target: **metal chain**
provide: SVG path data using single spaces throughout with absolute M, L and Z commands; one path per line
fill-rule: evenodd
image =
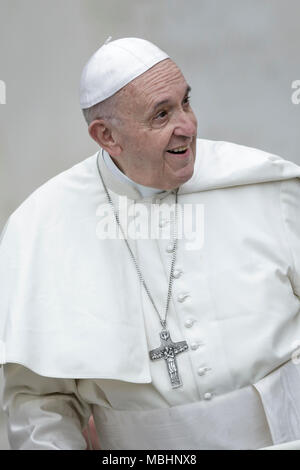
M 178 217 L 177 200 L 177 196 L 178 188 L 175 192 L 175 211 L 173 237 L 172 257 L 170 273 L 167 298 L 165 310 L 165 315 L 164 320 L 160 315 L 145 281 L 139 266 L 130 246 L 126 238 L 122 227 L 119 219 L 119 215 L 111 198 L 101 173 L 99 166 L 99 158 L 100 152 L 98 152 L 97 159 L 97 166 L 100 178 L 102 182 L 108 201 L 111 206 L 117 223 L 122 233 L 125 242 L 130 254 L 132 260 L 135 266 L 140 281 L 143 285 L 148 296 L 160 320 L 161 325 L 165 330 L 167 323 L 167 317 L 171 296 L 174 277 L 174 268 L 176 260 L 177 248 L 177 221 Z

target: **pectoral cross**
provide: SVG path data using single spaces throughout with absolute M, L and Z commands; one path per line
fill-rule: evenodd
M 176 355 L 188 349 L 188 346 L 186 341 L 177 342 L 177 343 L 172 342 L 169 331 L 165 329 L 163 329 L 160 334 L 161 342 L 161 347 L 154 349 L 149 352 L 150 358 L 152 360 L 156 360 L 164 358 L 166 362 L 171 382 L 172 388 L 177 388 L 183 385 L 178 373 L 178 370 L 176 360 Z

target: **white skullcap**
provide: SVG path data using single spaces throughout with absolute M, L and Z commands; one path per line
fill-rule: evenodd
M 111 42 L 109 37 L 103 46 L 98 49 L 88 61 L 83 70 L 80 83 L 80 105 L 82 109 L 88 108 L 106 99 L 114 94 L 135 78 L 142 74 L 159 62 L 170 57 L 166 53 L 150 42 L 146 40 L 137 38 L 122 38 Z

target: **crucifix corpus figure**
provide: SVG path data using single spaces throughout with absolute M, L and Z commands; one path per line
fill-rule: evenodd
M 188 346 L 186 341 L 182 341 L 175 343 L 171 340 L 170 334 L 168 330 L 162 330 L 160 334 L 161 342 L 161 347 L 154 349 L 149 352 L 151 360 L 156 360 L 164 358 L 166 362 L 171 382 L 172 388 L 176 388 L 181 387 L 182 383 L 179 376 L 176 359 L 176 355 L 187 350 Z

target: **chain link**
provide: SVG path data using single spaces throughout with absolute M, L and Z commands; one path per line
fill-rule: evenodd
M 173 227 L 173 238 L 172 257 L 168 287 L 167 301 L 166 302 L 164 319 L 161 317 L 146 283 L 142 274 L 141 270 L 125 235 L 119 219 L 119 214 L 115 207 L 107 188 L 101 173 L 99 165 L 99 158 L 100 152 L 98 152 L 97 159 L 97 166 L 99 174 L 101 180 L 109 203 L 112 208 L 116 221 L 122 233 L 123 238 L 129 251 L 130 256 L 134 264 L 139 278 L 160 320 L 160 322 L 163 328 L 166 329 L 167 321 L 167 317 L 172 291 L 173 282 L 174 278 L 174 268 L 176 260 L 177 248 L 177 223 L 178 219 L 177 196 L 178 189 L 176 189 L 175 194 L 175 213 Z

